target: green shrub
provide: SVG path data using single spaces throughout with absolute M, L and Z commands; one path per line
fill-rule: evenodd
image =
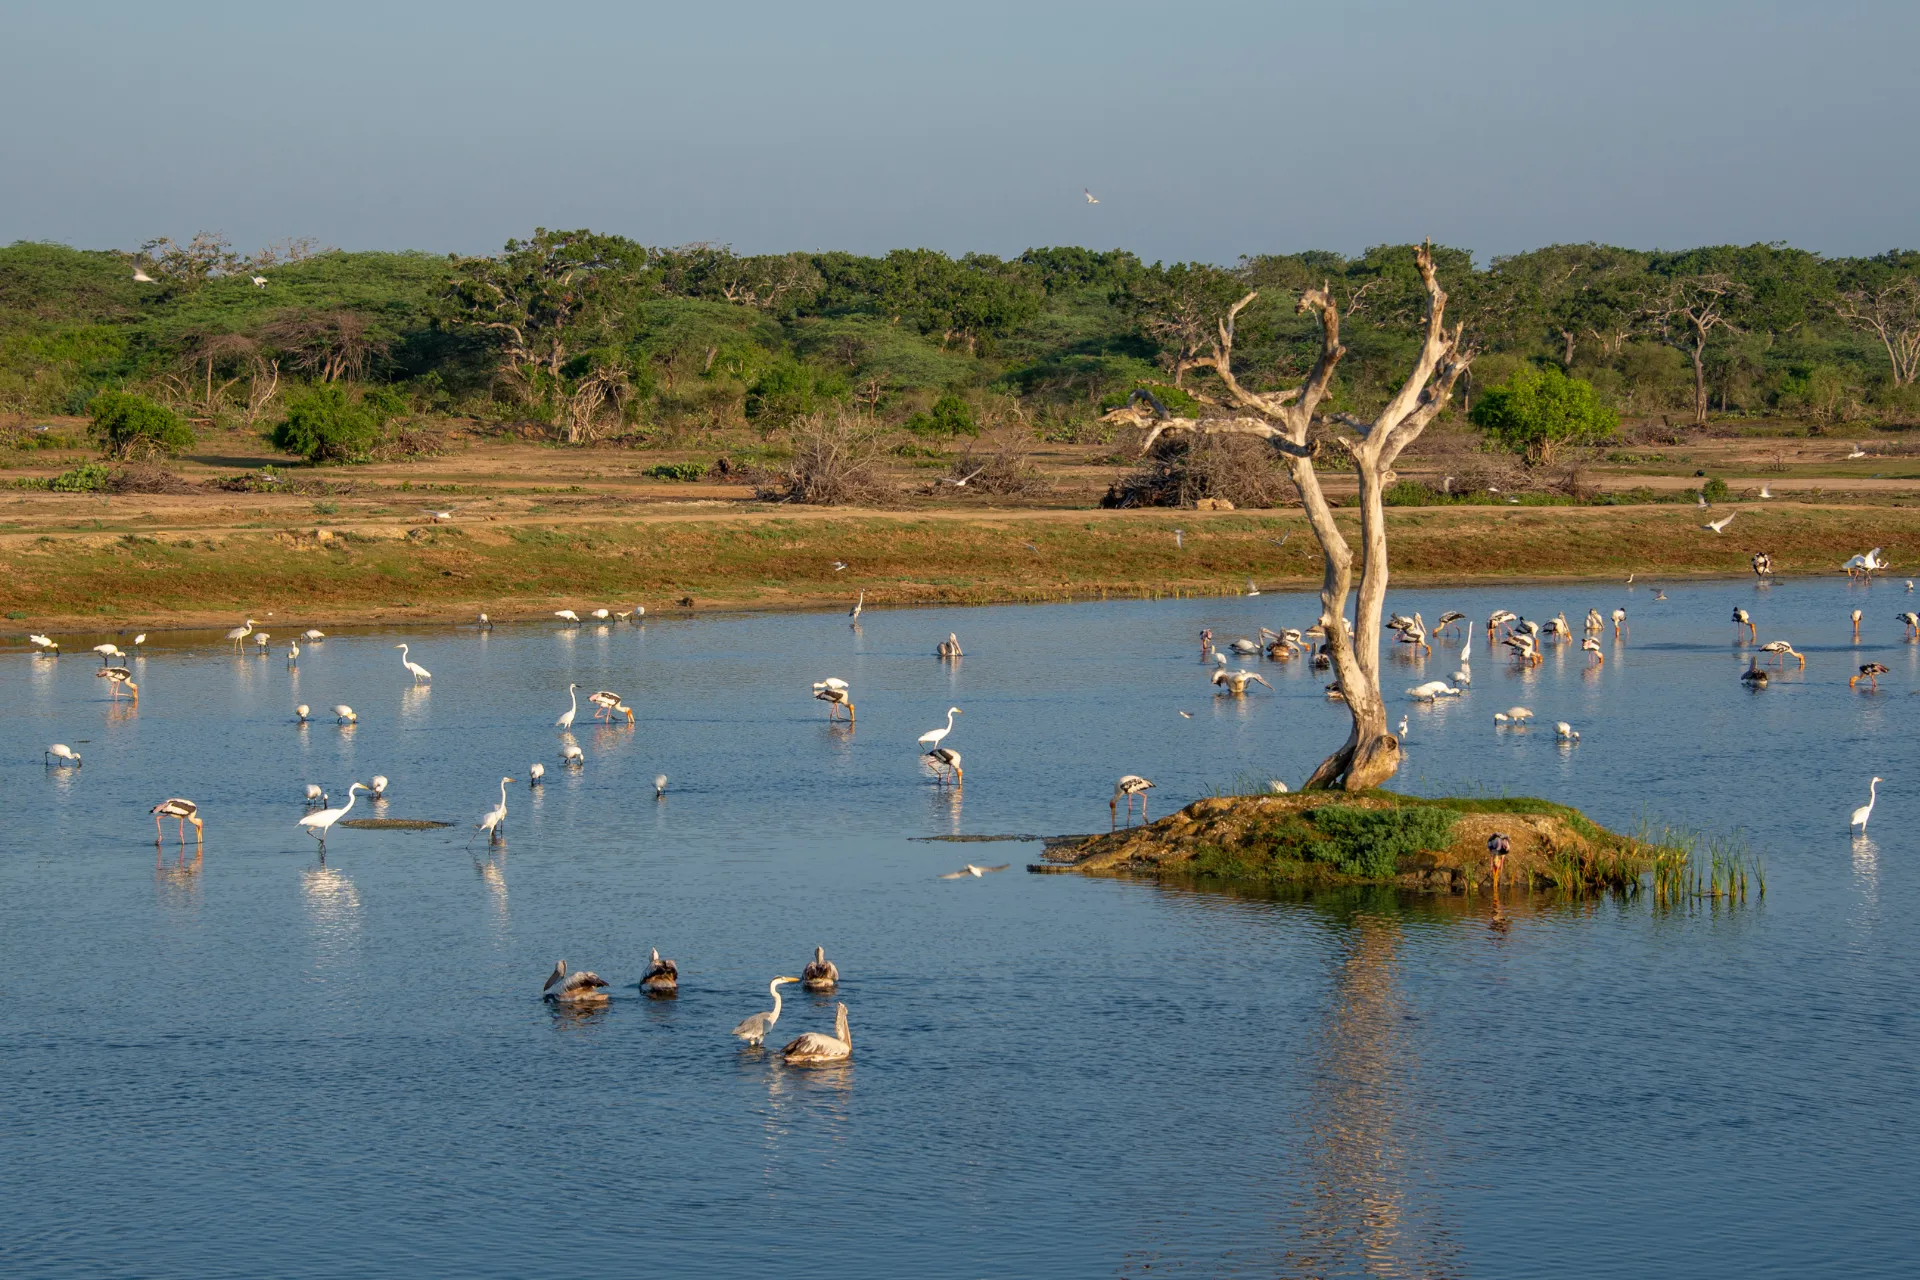
M 697 481 L 704 478 L 708 468 L 704 465 L 696 462 L 659 464 L 646 469 L 642 474 L 648 477 L 671 481 Z
M 95 492 L 105 490 L 111 478 L 111 471 L 103 463 L 89 462 L 61 474 L 50 481 L 48 487 L 55 492 Z
M 290 399 L 285 418 L 274 428 L 271 439 L 277 449 L 306 458 L 309 462 L 345 461 L 363 457 L 378 440 L 385 416 L 377 405 L 353 402 L 338 384 L 326 384 Z
M 143 396 L 115 390 L 103 390 L 94 396 L 88 406 L 93 435 L 107 455 L 117 457 L 149 456 L 156 453 L 172 455 L 191 445 L 196 438 L 190 427 L 169 409 Z
M 746 417 L 757 425 L 773 427 L 785 425 L 819 412 L 829 402 L 843 398 L 848 393 L 844 380 L 801 363 L 789 361 L 773 365 L 750 385 L 745 398 L 744 409 Z
M 1197 417 L 1201 406 L 1199 401 L 1183 389 L 1170 384 L 1156 383 L 1143 383 L 1124 391 L 1113 392 L 1103 397 L 1099 403 L 1100 411 L 1105 412 L 1122 407 L 1130 403 L 1135 392 L 1145 392 L 1154 396 L 1173 417 Z
M 916 413 L 910 416 L 904 424 L 909 431 L 921 436 L 978 436 L 979 429 L 968 403 L 960 396 L 949 393 L 938 398 L 929 411 Z
M 1307 815 L 1324 838 L 1310 846 L 1314 859 L 1332 863 L 1347 874 L 1378 879 L 1394 876 L 1401 859 L 1421 852 L 1446 848 L 1457 815 L 1444 809 L 1416 806 L 1388 809 L 1376 809 L 1331 805 L 1314 809 Z
M 1618 424 L 1618 414 L 1601 402 L 1591 383 L 1568 377 L 1555 366 L 1542 369 L 1520 368 L 1504 383 L 1483 390 L 1469 414 L 1470 421 L 1482 428 L 1489 440 L 1536 463 L 1550 460 L 1554 452 L 1563 445 L 1599 443 L 1613 436 Z
M 1730 488 L 1722 478 L 1714 477 L 1706 480 L 1701 489 L 1702 496 L 1710 503 L 1718 503 L 1727 501 L 1730 495 Z

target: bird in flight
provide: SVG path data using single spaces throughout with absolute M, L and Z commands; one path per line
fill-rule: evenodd
M 961 870 L 944 874 L 939 878 L 946 879 L 979 878 L 986 873 L 1003 871 L 1009 868 L 1010 864 L 1002 864 L 991 866 L 985 866 L 974 864 L 965 864 Z
M 457 508 L 448 509 L 421 509 L 423 513 L 429 515 L 435 523 L 452 521 L 453 513 Z
M 1869 456 L 1860 446 L 1858 443 L 1854 443 L 1851 447 L 1849 454 L 1845 455 L 1847 459 L 1854 459 L 1863 458 Z
M 257 274 L 250 277 L 252 285 L 257 288 L 265 288 L 268 284 L 268 278 Z
M 848 566 L 845 561 L 837 560 L 832 563 L 832 568 L 837 572 L 844 571 Z
M 1716 521 L 1708 522 L 1700 527 L 1719 534 L 1733 521 L 1737 513 L 1733 513 Z
M 1091 194 L 1090 190 L 1083 188 L 1083 193 L 1086 203 L 1091 204 L 1098 204 L 1100 201 Z

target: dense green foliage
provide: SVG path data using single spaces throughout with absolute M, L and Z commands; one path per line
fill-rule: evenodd
M 1400 859 L 1422 852 L 1446 848 L 1457 816 L 1445 810 L 1421 806 L 1381 809 L 1328 805 L 1309 811 L 1308 816 L 1324 838 L 1309 846 L 1315 859 L 1332 863 L 1346 874 L 1383 879 L 1396 873 Z
M 1534 461 L 1546 459 L 1559 446 L 1570 444 L 1598 444 L 1612 436 L 1618 425 L 1618 413 L 1600 402 L 1591 383 L 1567 376 L 1554 365 L 1543 368 L 1524 367 L 1515 371 L 1504 383 L 1485 389 L 1470 411 L 1470 420 L 1495 442 Z
M 356 402 L 337 384 L 321 384 L 290 400 L 284 418 L 272 429 L 274 447 L 314 462 L 347 461 L 364 456 L 377 443 L 384 418 L 381 405 L 373 398 Z
M 154 454 L 174 454 L 191 445 L 195 437 L 190 427 L 168 408 L 140 395 L 112 390 L 103 390 L 94 396 L 88 406 L 92 431 L 103 452 L 118 457 Z
M 539 231 L 490 258 L 342 252 L 240 256 L 209 236 L 183 247 L 158 241 L 134 255 L 25 242 L 0 250 L 0 413 L 79 413 L 103 387 L 133 389 L 193 418 L 264 426 L 285 419 L 311 386 L 386 387 L 410 414 L 459 413 L 494 422 L 538 424 L 565 442 L 721 425 L 775 430 L 844 405 L 937 434 L 963 433 L 995 398 L 1015 397 L 1025 418 L 1049 438 L 1105 438 L 1098 414 L 1146 389 L 1172 414 L 1193 413 L 1220 390 L 1212 372 L 1193 368 L 1228 305 L 1257 291 L 1236 325 L 1237 368 L 1253 387 L 1291 385 L 1312 365 L 1316 323 L 1293 309 L 1300 290 L 1324 285 L 1344 307 L 1347 349 L 1329 409 L 1365 414 L 1398 388 L 1415 350 L 1422 297 L 1410 246 L 1381 246 L 1353 258 L 1326 252 L 1250 256 L 1232 267 L 1143 263 L 1129 252 L 1043 247 L 1011 259 L 910 248 L 874 258 L 839 252 L 741 255 L 711 244 L 662 249 L 594 231 Z M 1464 250 L 1436 250 L 1451 309 L 1482 353 L 1461 393 L 1499 437 L 1532 449 L 1599 431 L 1607 415 L 1786 414 L 1821 425 L 1862 418 L 1907 423 L 1920 411 L 1912 354 L 1920 340 L 1920 252 L 1837 260 L 1774 244 L 1653 253 L 1593 245 L 1558 245 L 1476 266 Z M 357 390 L 328 413 L 354 420 Z

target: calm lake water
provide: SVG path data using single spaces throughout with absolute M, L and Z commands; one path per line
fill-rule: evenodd
M 0 655 L 5 850 L 0 856 L 0 1270 L 13 1277 L 681 1276 L 962 1277 L 1217 1275 L 1846 1277 L 1912 1274 L 1919 1147 L 1914 1000 L 1920 652 L 1892 616 L 1916 603 L 1898 581 L 1673 587 L 1558 587 L 1394 593 L 1393 608 L 1548 615 L 1627 606 L 1631 631 L 1592 672 L 1574 646 L 1523 672 L 1475 647 L 1475 685 L 1460 701 L 1416 707 L 1399 690 L 1457 667 L 1457 639 L 1419 666 L 1396 656 L 1388 691 L 1411 718 L 1403 789 L 1548 795 L 1624 828 L 1641 818 L 1742 835 L 1767 866 L 1767 897 L 1736 910 L 1507 896 L 1508 932 L 1489 929 L 1489 901 L 1373 893 L 1284 901 L 1021 871 L 1039 845 L 916 842 L 927 835 L 1095 831 L 1120 772 L 1153 777 L 1152 816 L 1248 777 L 1299 779 L 1345 732 L 1305 664 L 1262 665 L 1278 691 L 1215 700 L 1195 641 L 1311 620 L 1305 596 L 958 610 L 721 617 L 633 626 L 337 633 L 299 658 L 232 656 L 209 638 L 156 636 L 138 667 L 140 709 L 111 705 L 80 635 L 61 659 Z M 820 943 L 840 965 L 856 1050 L 845 1068 L 796 1070 L 726 1034 Z M 393 780 L 378 816 L 455 821 L 429 833 L 337 829 L 322 860 L 295 822 L 309 780 L 334 795 L 378 772 Z M 1739 685 L 1733 606 L 1810 656 L 1758 695 Z M 637 726 L 575 725 L 584 768 L 558 767 L 567 682 L 625 693 Z M 208 823 L 203 858 L 155 857 L 147 807 L 172 794 L 197 799 Z M 575 1016 L 542 1003 L 539 984 L 559 956 L 616 984 L 605 1012 Z M 917 763 L 914 741 L 956 704 L 966 786 L 942 790 Z M 853 682 L 859 728 L 831 727 L 808 685 L 829 675 Z M 634 989 L 652 945 L 681 966 L 678 1001 L 648 1001 Z M 790 998 L 774 1038 L 832 1027 L 832 999 Z M 508 844 L 491 852 L 470 833 L 510 772 Z M 1844 829 L 1873 773 L 1888 779 L 1867 840 Z M 354 705 L 359 725 L 292 724 L 293 704 Z M 413 689 L 392 645 L 406 639 L 435 681 Z M 1876 696 L 1845 681 L 1867 659 L 1892 667 Z M 1014 862 L 1005 875 L 941 881 L 964 861 Z M 41 747 L 73 743 L 85 768 L 44 770 Z M 1543 723 L 1497 731 L 1491 713 L 1519 702 Z M 967 648 L 958 664 L 930 656 L 950 629 Z M 1553 719 L 1581 729 L 1577 747 L 1555 745 Z

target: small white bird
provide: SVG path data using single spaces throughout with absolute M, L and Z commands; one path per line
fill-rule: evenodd
M 589 616 L 600 622 L 606 622 L 612 617 L 612 613 L 610 609 L 604 607 L 592 611 Z
M 1523 723 L 1532 717 L 1533 713 L 1528 709 L 1522 706 L 1514 706 L 1503 712 L 1496 712 L 1493 719 L 1498 723 Z
M 308 806 L 317 806 L 326 803 L 327 797 L 322 786 L 308 782 L 305 786 L 305 798 Z
M 985 866 L 969 863 L 964 865 L 962 869 L 958 871 L 944 874 L 938 878 L 951 880 L 969 878 L 980 878 L 986 873 L 1005 871 L 1011 864 L 1001 864 L 989 866 Z
M 450 522 L 453 518 L 453 514 L 457 507 L 444 509 L 421 509 L 423 513 L 428 515 L 434 523 Z
M 584 764 L 584 752 L 577 744 L 569 742 L 562 745 L 560 753 L 560 758 L 563 764 L 572 767 L 578 767 Z
M 145 283 L 157 283 L 156 279 L 147 274 L 142 268 L 136 265 L 133 269 L 132 280 L 136 282 Z
M 1087 204 L 1097 204 L 1101 202 L 1092 195 L 1089 189 L 1083 188 L 1083 195 Z
M 336 718 L 337 723 L 346 724 L 357 723 L 357 715 L 351 707 L 345 704 L 338 704 L 329 709 Z
M 579 617 L 572 609 L 555 610 L 553 615 L 572 625 L 577 625 L 581 622 Z
M 483 611 L 478 614 L 476 624 L 477 628 L 484 631 L 489 631 L 493 629 L 493 625 L 488 614 Z
M 1555 723 L 1556 738 L 1561 741 L 1574 742 L 1579 740 L 1580 734 L 1572 728 L 1568 722 L 1562 721 Z
M 301 638 L 306 640 L 310 643 L 325 639 L 325 633 L 316 629 L 309 629 L 301 634 Z
M 269 284 L 267 277 L 256 274 L 250 277 L 252 285 L 256 288 L 265 288 Z
M 653 780 L 656 791 L 656 799 L 663 798 L 667 787 L 668 779 L 667 775 L 663 774 L 657 774 Z
M 1403 715 L 1397 726 L 1397 735 L 1404 739 L 1408 733 L 1409 727 L 1409 718 Z
M 297 704 L 294 709 L 294 713 L 296 718 L 296 723 L 304 724 L 310 720 L 310 707 L 306 704 Z
M 1259 589 L 1253 580 L 1249 579 L 1247 583 L 1247 589 L 1246 594 L 1249 596 L 1257 596 L 1261 594 Z
M 541 785 L 544 777 L 545 769 L 542 763 L 536 762 L 529 765 L 529 786 L 536 786 Z
M 836 560 L 831 563 L 831 566 L 835 572 L 840 572 L 844 571 L 849 567 L 846 561 Z
M 60 743 L 50 744 L 43 754 L 43 758 L 50 756 L 64 765 L 69 764 L 74 767 L 79 767 L 82 763 L 81 756 L 73 751 L 68 745 Z
M 1774 496 L 1770 493 L 1770 489 L 1767 484 L 1763 483 L 1758 496 L 1762 499 L 1770 499 Z
M 1882 778 L 1875 776 L 1870 780 L 1870 796 L 1869 803 L 1853 810 L 1849 823 L 1850 829 L 1857 827 L 1862 835 L 1864 835 L 1867 824 L 1877 800 L 1877 784 Z
M 1845 457 L 1849 460 L 1864 458 L 1869 456 L 1857 442 L 1851 445 L 1851 450 Z
M 385 799 L 385 792 L 389 784 L 389 779 L 383 775 L 373 775 L 369 791 L 370 800 L 379 801 Z
M 1723 533 L 1725 529 L 1737 517 L 1737 512 L 1728 515 L 1718 520 L 1709 522 L 1699 527 L 1705 530 L 1709 530 L 1717 534 Z

